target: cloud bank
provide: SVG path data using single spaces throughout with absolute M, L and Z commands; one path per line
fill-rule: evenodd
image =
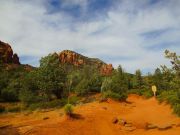
M 170 64 L 164 57 L 164 50 L 167 49 L 174 51 L 180 54 L 180 0 L 138 0 L 134 1 L 130 0 L 104 0 L 33 0 L 29 1 L 21 0 L 1 0 L 0 3 L 0 40 L 10 43 L 15 51 L 20 55 L 21 62 L 38 66 L 40 58 L 52 52 L 58 52 L 67 49 L 73 50 L 88 56 L 91 57 L 97 57 L 108 63 L 112 63 L 116 67 L 120 64 L 129 72 L 133 73 L 138 68 L 142 69 L 145 73 L 153 71 L 157 67 L 162 64 Z

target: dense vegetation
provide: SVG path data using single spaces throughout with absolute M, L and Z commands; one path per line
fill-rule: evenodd
M 0 102 L 21 102 L 24 106 L 24 108 L 36 109 L 37 108 L 46 108 L 59 106 L 63 106 L 68 103 L 68 106 L 64 107 L 68 114 L 71 110 L 69 103 L 73 104 L 77 102 L 78 97 L 86 96 L 90 94 L 97 93 L 102 93 L 102 98 L 112 98 L 116 100 L 122 101 L 126 100 L 128 93 L 134 93 L 148 97 L 154 96 L 151 90 L 151 85 L 156 85 L 158 90 L 157 92 L 157 96 L 160 101 L 165 101 L 171 104 L 174 110 L 174 112 L 180 116 L 180 56 L 177 56 L 176 53 L 172 53 L 166 50 L 165 53 L 166 58 L 170 59 L 172 64 L 172 68 L 167 68 L 166 66 L 162 66 L 156 69 L 153 74 L 149 74 L 146 76 L 142 76 L 141 72 L 138 68 L 134 75 L 126 73 L 120 65 L 110 76 L 102 76 L 96 68 L 92 66 L 85 66 L 80 69 L 75 69 L 70 72 L 66 70 L 68 66 L 60 64 L 59 59 L 57 54 L 51 54 L 45 57 L 40 60 L 40 67 L 35 69 L 31 71 L 26 71 L 23 67 L 19 66 L 20 67 L 10 70 L 6 70 L 1 63 L 0 66 Z M 0 113 L 7 109 L 0 105 Z M 77 96 L 68 98 L 71 92 Z

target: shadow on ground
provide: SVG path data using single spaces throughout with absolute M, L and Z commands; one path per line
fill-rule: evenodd
M 20 134 L 18 129 L 11 126 L 7 126 L 9 127 L 0 128 L 0 135 L 20 135 Z

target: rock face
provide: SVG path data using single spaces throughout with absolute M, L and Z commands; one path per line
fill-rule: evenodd
M 0 62 L 2 62 L 4 64 L 18 64 L 19 65 L 20 64 L 18 55 L 16 54 L 17 53 L 13 54 L 13 51 L 11 47 L 8 43 L 3 43 L 5 42 L 0 41 Z
M 76 66 L 79 66 L 85 64 L 85 59 L 87 58 L 83 56 L 74 52 L 69 50 L 64 50 L 66 51 L 62 51 L 59 55 L 60 62 L 64 64 L 65 63 L 72 64 Z
M 108 65 L 104 64 L 101 68 L 100 71 L 102 75 L 110 75 L 112 72 L 113 68 L 112 64 L 106 64 Z
M 61 52 L 57 55 L 59 55 L 59 59 L 62 64 L 69 64 L 73 65 L 77 67 L 82 67 L 86 65 L 94 66 L 95 67 L 99 70 L 102 75 L 110 75 L 112 72 L 113 68 L 112 64 L 107 64 L 100 60 L 96 58 L 89 58 L 80 54 L 77 53 L 73 51 L 67 50 L 65 50 Z

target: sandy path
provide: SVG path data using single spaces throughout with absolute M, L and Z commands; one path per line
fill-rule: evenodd
M 121 103 L 110 100 L 107 102 L 101 103 L 95 102 L 75 107 L 75 112 L 77 115 L 77 119 L 70 119 L 64 116 L 61 116 L 62 110 L 56 110 L 48 112 L 42 113 L 39 112 L 31 114 L 27 116 L 23 114 L 11 115 L 0 116 L 0 124 L 5 122 L 11 123 L 16 131 L 14 134 L 14 132 L 8 133 L 11 135 L 15 134 L 37 135 L 180 135 L 180 126 L 176 126 L 180 123 L 180 118 L 173 115 L 169 105 L 160 104 L 153 98 L 147 100 L 135 95 L 130 95 L 128 98 L 128 103 Z M 121 118 L 133 124 L 134 127 L 137 129 L 131 132 L 124 130 L 124 127 L 119 124 L 113 124 L 112 121 L 113 117 Z M 146 123 L 152 123 L 159 126 L 170 125 L 174 124 L 173 128 L 163 131 L 156 129 L 144 130 Z M 4 135 L 1 129 L 0 131 L 0 135 Z M 43 120 L 44 117 L 50 117 L 46 120 Z

